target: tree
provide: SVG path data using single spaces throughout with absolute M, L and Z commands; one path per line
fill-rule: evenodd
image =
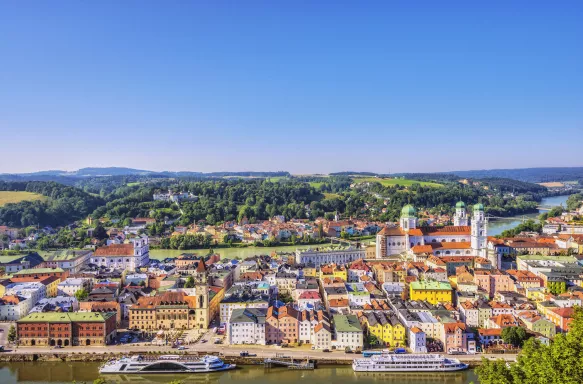
M 15 342 L 17 338 L 17 336 L 16 329 L 14 325 L 11 325 L 8 334 L 8 341 L 11 342 Z
M 189 276 L 186 281 L 184 285 L 184 288 L 194 288 L 195 284 L 193 276 Z
M 527 340 L 517 358 L 517 362 L 508 367 L 503 360 L 490 361 L 492 360 L 482 359 L 482 364 L 476 370 L 480 384 L 520 384 L 524 383 L 535 384 L 578 384 L 583 383 L 583 308 L 575 307 L 573 320 L 570 326 L 570 331 L 566 334 L 560 334 L 556 336 L 551 344 L 547 346 L 534 338 Z
M 505 343 L 513 345 L 515 347 L 521 347 L 528 336 L 524 328 L 520 327 L 508 327 L 503 329 L 501 334 L 502 338 Z
M 106 231 L 102 224 L 99 221 L 93 232 L 93 237 L 99 240 L 103 240 L 107 238 L 108 236 Z
M 89 292 L 84 288 L 82 289 L 81 289 L 76 292 L 75 291 L 75 296 L 78 301 L 82 301 L 86 300 L 89 294 Z

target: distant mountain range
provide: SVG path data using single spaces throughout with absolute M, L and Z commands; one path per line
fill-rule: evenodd
M 29 180 L 34 179 L 63 178 L 82 178 L 95 177 L 118 176 L 130 176 L 134 175 L 143 176 L 154 175 L 172 177 L 224 177 L 222 176 L 261 177 L 290 176 L 289 172 L 282 171 L 274 172 L 212 172 L 208 173 L 189 171 L 164 171 L 160 172 L 123 167 L 87 167 L 75 171 L 53 170 L 42 171 L 27 173 L 15 173 L 11 174 L 7 173 L 0 174 L 0 178 L 7 179 L 16 179 L 20 178 Z
M 190 171 L 164 171 L 160 172 L 124 167 L 88 167 L 73 171 L 51 170 L 28 173 L 6 174 L 0 174 L 0 179 L 20 180 L 53 180 L 58 181 L 62 180 L 94 177 L 115 176 L 130 176 L 135 175 L 142 176 L 155 175 L 161 177 L 224 177 L 228 176 L 239 177 L 265 177 L 290 176 L 289 172 L 284 171 L 274 172 L 211 172 L 207 173 Z M 438 173 L 403 173 L 386 175 L 369 172 L 341 172 L 333 173 L 329 175 L 396 176 L 405 176 L 411 178 L 428 178 L 442 176 L 479 179 L 480 178 L 506 178 L 528 182 L 571 181 L 583 180 L 583 167 L 541 167 L 539 168 L 505 169 L 475 170 L 457 171 Z

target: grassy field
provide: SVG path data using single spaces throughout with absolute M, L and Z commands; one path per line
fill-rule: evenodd
M 46 198 L 45 196 L 35 193 L 28 192 L 22 191 L 0 191 L 0 206 L 11 203 L 17 203 L 23 201 L 45 200 Z
M 389 178 L 384 178 L 367 177 L 363 178 L 354 178 L 355 183 L 373 182 L 377 182 L 381 183 L 384 187 L 398 185 L 407 187 L 412 185 L 416 183 L 420 184 L 422 186 L 437 187 L 441 187 L 444 185 L 440 184 L 431 182 L 426 182 L 414 180 L 407 179 Z
M 309 182 L 308 184 L 313 187 L 317 189 L 324 183 L 322 182 Z
M 324 199 L 328 199 L 339 198 L 340 196 L 339 194 L 333 193 L 323 193 L 324 197 Z

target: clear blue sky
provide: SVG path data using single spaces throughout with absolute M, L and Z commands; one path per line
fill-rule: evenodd
M 381 1 L 377 2 L 249 1 L 88 1 L 0 1 L 0 172 L 21 172 L 51 169 L 72 170 L 87 166 L 124 166 L 156 170 L 185 170 L 202 171 L 287 170 L 295 174 L 352 170 L 392 172 L 583 165 L 583 1 L 472 1 Z

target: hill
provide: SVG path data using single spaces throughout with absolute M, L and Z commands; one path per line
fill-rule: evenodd
M 540 168 L 506 169 L 474 170 L 464 171 L 457 171 L 449 172 L 463 178 L 505 178 L 534 183 L 540 183 L 554 181 L 570 181 L 583 180 L 583 167 L 544 167 Z

